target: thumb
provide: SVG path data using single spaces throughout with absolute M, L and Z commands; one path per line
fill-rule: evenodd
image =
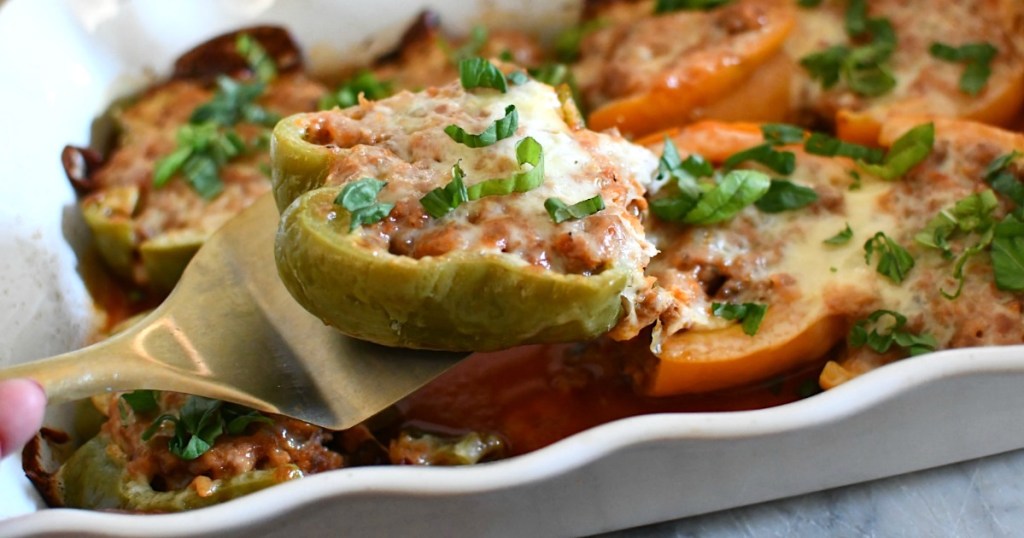
M 17 452 L 38 431 L 41 426 L 46 403 L 46 397 L 41 387 L 33 381 L 26 379 L 13 379 L 0 382 L 0 457 Z

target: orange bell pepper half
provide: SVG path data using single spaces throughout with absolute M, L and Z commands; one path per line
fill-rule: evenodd
M 621 97 L 601 105 L 589 115 L 588 124 L 594 131 L 615 127 L 626 136 L 641 136 L 655 131 L 689 123 L 702 106 L 711 105 L 724 96 L 730 95 L 752 78 L 755 72 L 766 63 L 771 63 L 773 72 L 790 69 L 786 61 L 776 57 L 794 24 L 795 18 L 791 5 L 772 2 L 761 2 L 763 25 L 756 30 L 733 35 L 689 49 L 667 64 L 645 91 Z M 770 76 L 758 80 L 759 85 L 775 85 L 781 82 L 788 89 L 788 76 Z M 771 88 L 768 94 L 783 97 L 786 92 Z M 729 115 L 742 116 L 747 114 L 731 111 Z M 729 104 L 744 105 L 738 98 Z M 725 110 L 732 107 L 724 106 L 718 110 Z

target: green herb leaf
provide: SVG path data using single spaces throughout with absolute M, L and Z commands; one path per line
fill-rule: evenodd
M 798 185 L 790 181 L 772 179 L 769 189 L 762 197 L 755 202 L 755 206 L 762 211 L 768 213 L 775 213 L 802 208 L 818 200 L 818 195 L 814 189 Z
M 839 82 L 845 61 L 851 51 L 848 47 L 840 45 L 833 45 L 821 51 L 810 54 L 800 59 L 800 64 L 814 80 L 818 80 L 826 90 L 833 87 Z
M 472 148 L 486 147 L 494 144 L 498 141 L 513 136 L 518 128 L 518 114 L 515 105 L 507 105 L 504 117 L 497 120 L 479 134 L 470 134 L 461 127 L 453 124 L 446 127 L 444 131 L 452 140 Z
M 739 152 L 732 155 L 724 161 L 723 166 L 724 170 L 731 170 L 740 164 L 747 161 L 753 161 L 761 164 L 767 167 L 774 172 L 785 175 L 791 174 L 795 168 L 795 156 L 792 152 L 775 150 L 770 143 L 765 143 Z
M 815 79 L 820 81 L 825 89 L 831 88 L 843 78 L 851 90 L 862 96 L 873 97 L 885 94 L 895 87 L 896 81 L 886 64 L 896 47 L 896 35 L 890 22 L 883 18 L 867 18 L 866 3 L 862 0 L 855 0 L 849 4 L 846 15 L 846 28 L 849 35 L 860 40 L 868 37 L 870 42 L 853 48 L 843 45 L 833 45 L 823 50 L 804 57 L 800 61 L 801 66 Z
M 907 273 L 915 266 L 915 261 L 908 251 L 886 235 L 885 233 L 880 231 L 864 244 L 865 256 L 865 262 L 870 265 L 873 254 L 878 252 L 878 260 L 876 271 L 898 284 L 905 280 Z
M 853 238 L 853 232 L 849 224 L 847 222 L 845 228 L 833 236 L 823 241 L 823 243 L 831 245 L 842 245 L 847 243 Z
M 278 121 L 279 117 L 258 105 L 256 101 L 263 93 L 267 84 L 276 76 L 276 67 L 273 60 L 256 40 L 247 34 L 241 34 L 236 41 L 236 50 L 245 58 L 257 80 L 253 83 L 244 84 L 225 76 L 217 78 L 217 90 L 211 100 L 194 108 L 188 123 L 177 130 L 178 146 L 176 150 L 155 163 L 153 175 L 154 186 L 158 188 L 167 184 L 176 174 L 181 173 L 189 185 L 203 198 L 211 199 L 222 193 L 223 185 L 219 176 L 220 170 L 230 160 L 247 152 L 246 144 L 231 127 L 242 121 L 269 127 Z
M 605 206 L 603 199 L 600 194 L 591 198 L 569 205 L 557 198 L 548 198 L 544 204 L 545 208 L 555 223 L 561 223 L 568 220 L 578 220 L 603 210 Z
M 934 351 L 939 345 L 934 337 L 929 334 L 915 334 L 903 329 L 907 322 L 907 318 L 898 312 L 887 310 L 876 310 L 865 319 L 858 321 L 851 329 L 848 336 L 848 342 L 851 347 L 860 347 L 867 346 L 874 351 L 881 354 L 886 353 L 895 345 L 905 350 L 912 356 Z
M 350 223 L 349 232 L 353 231 L 361 226 L 378 222 L 386 218 L 394 207 L 394 203 L 385 203 L 377 202 L 376 198 L 381 190 L 386 186 L 386 182 L 373 178 L 366 177 L 356 181 L 346 184 L 334 201 L 335 204 L 340 205 L 350 212 Z
M 231 435 L 240 435 L 244 433 L 248 426 L 254 423 L 269 424 L 273 424 L 273 421 L 268 417 L 263 415 L 257 411 L 238 405 L 225 403 L 221 408 L 221 412 L 225 423 L 225 432 Z
M 140 436 L 142 441 L 147 442 L 158 432 L 164 423 L 169 421 L 176 425 L 178 421 L 178 417 L 171 414 L 163 414 L 158 417 L 144 430 Z
M 998 206 L 998 200 L 993 190 L 986 190 L 981 192 L 970 195 L 959 201 L 950 209 L 944 209 L 931 219 L 924 229 L 914 237 L 917 242 L 925 246 L 942 250 L 950 256 L 952 255 L 949 239 L 958 233 L 982 232 L 990 228 L 994 225 L 992 214 Z
M 805 151 L 810 154 L 825 156 L 843 156 L 871 164 L 881 163 L 885 155 L 882 150 L 848 142 L 820 133 L 812 133 L 805 143 Z
M 767 305 L 759 303 L 748 303 L 736 304 L 712 302 L 712 313 L 717 316 L 727 320 L 734 320 L 742 323 L 742 327 L 745 334 L 749 336 L 753 336 L 757 333 L 765 315 L 767 310 Z
M 683 222 L 687 214 L 695 208 L 701 195 L 693 196 L 677 191 L 669 195 L 653 198 L 650 202 L 650 209 L 656 216 L 663 220 L 671 222 Z
M 655 14 L 665 13 L 682 10 L 708 10 L 723 6 L 729 3 L 732 0 L 657 0 L 655 6 Z
M 915 235 L 915 241 L 924 246 L 941 250 L 944 257 L 952 260 L 955 255 L 949 240 L 956 235 L 974 233 L 978 234 L 979 238 L 974 244 L 965 246 L 961 251 L 954 264 L 953 278 L 957 281 L 957 289 L 951 293 L 943 289 L 939 289 L 943 296 L 952 300 L 960 296 L 965 282 L 964 268 L 969 260 L 989 246 L 993 238 L 993 228 L 995 224 L 992 216 L 993 212 L 998 206 L 998 201 L 994 192 L 989 190 L 968 196 L 959 201 L 950 209 L 944 209 L 931 219 L 925 229 Z
M 973 96 L 981 92 L 986 84 L 991 74 L 991 63 L 998 53 L 998 49 L 986 42 L 968 43 L 959 47 L 955 47 L 935 41 L 928 50 L 933 57 L 950 62 L 965 63 L 965 69 L 959 81 L 959 87 L 961 91 Z
M 459 64 L 460 80 L 464 89 L 469 90 L 477 88 L 489 88 L 497 90 L 503 93 L 507 93 L 507 83 L 505 75 L 495 66 L 485 59 L 476 57 L 460 60 Z
M 168 442 L 168 451 L 184 460 L 194 460 L 209 450 L 218 438 L 226 431 L 232 434 L 240 434 L 252 422 L 271 423 L 270 419 L 256 412 L 236 405 L 197 396 L 189 396 L 178 415 L 166 414 L 159 416 L 141 435 L 142 440 L 148 442 L 160 429 L 165 422 L 172 422 L 175 431 Z
M 666 194 L 653 198 L 650 202 L 651 211 L 661 219 L 674 222 L 682 221 L 688 212 L 694 208 L 704 192 L 698 182 L 698 178 L 711 177 L 714 173 L 714 168 L 700 155 L 692 154 L 684 160 L 680 157 L 678 150 L 670 138 L 665 137 L 662 157 L 659 161 L 658 181 L 675 181 L 663 190 Z
M 434 218 L 442 218 L 456 208 L 470 199 L 464 181 L 464 173 L 458 162 L 452 168 L 452 179 L 447 185 L 433 189 L 420 199 L 421 204 L 429 215 Z
M 692 210 L 687 213 L 683 219 L 685 223 L 703 225 L 717 223 L 731 218 L 747 206 L 761 198 L 770 189 L 771 179 L 765 174 L 760 172 L 748 170 L 734 170 L 727 173 L 716 186 L 702 195 Z
M 987 167 L 984 174 L 984 180 L 997 192 L 1007 197 L 1018 206 L 1024 206 L 1024 186 L 1010 167 L 1015 160 L 1024 155 L 1020 151 L 1015 150 L 995 158 Z
M 995 226 L 991 247 L 991 255 L 996 285 L 1000 290 L 1019 292 L 1024 291 L 1024 222 L 1010 214 Z
M 169 441 L 168 446 L 170 452 L 185 460 L 194 460 L 211 448 L 214 442 L 224 431 L 224 422 L 219 412 L 222 402 L 196 396 L 190 396 L 181 410 L 178 420 L 175 425 L 175 436 Z
M 563 30 L 556 37 L 553 46 L 555 57 L 559 62 L 566 63 L 571 63 L 579 59 L 581 41 L 589 34 L 607 25 L 609 23 L 602 19 L 591 19 Z
M 670 178 L 681 179 L 693 179 L 704 177 L 709 177 L 713 175 L 715 168 L 699 154 L 692 154 L 683 160 L 680 155 L 677 148 L 671 139 L 666 135 L 663 148 L 663 154 L 659 161 L 658 180 L 665 180 Z
M 867 0 L 849 0 L 845 14 L 845 27 L 847 34 L 853 37 L 859 36 L 867 31 L 868 27 Z
M 762 124 L 760 128 L 765 141 L 774 146 L 798 143 L 802 142 L 805 136 L 805 132 L 803 128 L 793 125 L 778 123 L 771 123 L 767 124 Z
M 662 156 L 659 162 L 658 181 L 674 181 L 663 190 L 668 193 L 654 198 L 650 202 L 651 211 L 660 218 L 667 221 L 694 224 L 710 224 L 729 219 L 745 207 L 761 198 L 770 187 L 771 179 L 763 173 L 747 170 L 737 170 L 729 172 L 717 183 L 709 181 L 703 184 L 697 179 L 714 176 L 714 169 L 701 155 L 693 154 L 683 160 L 672 140 L 666 137 Z M 762 145 L 775 153 L 768 144 Z M 755 159 L 762 155 L 756 154 Z
M 157 392 L 153 390 L 147 390 L 142 389 L 120 395 L 122 399 L 130 406 L 134 412 L 143 414 L 152 412 L 158 409 Z
M 524 84 L 529 81 L 529 76 L 522 71 L 514 71 L 507 76 L 507 80 L 514 85 L 520 85 Z
M 259 43 L 256 39 L 252 38 L 249 34 L 240 34 L 236 40 L 236 50 L 245 58 L 250 69 L 258 80 L 263 83 L 268 83 L 274 79 L 277 75 L 277 68 L 274 60 Z
M 327 110 L 335 107 L 347 108 L 358 104 L 358 96 L 362 93 L 367 100 L 378 100 L 391 96 L 393 91 L 390 81 L 380 81 L 372 71 L 365 69 L 361 69 L 354 76 L 343 83 L 334 91 L 323 96 L 319 101 L 318 106 L 319 110 Z
M 823 0 L 798 0 L 797 2 L 798 6 L 806 8 L 819 7 Z
M 520 166 L 527 164 L 533 166 L 530 170 L 514 174 L 507 178 L 499 178 L 486 180 L 469 187 L 467 191 L 470 200 L 476 200 L 486 196 L 505 195 L 516 192 L 521 193 L 537 188 L 543 183 L 544 176 L 543 151 L 541 144 L 531 137 L 526 137 L 518 142 L 516 146 L 516 153 L 517 161 Z
M 192 154 L 194 148 L 187 146 L 179 147 L 173 152 L 155 163 L 153 178 L 154 186 L 158 188 L 163 186 L 179 171 L 186 161 Z
M 197 125 L 186 124 L 179 129 L 177 135 L 178 150 L 156 162 L 154 173 L 154 186 L 159 187 L 164 185 L 176 174 L 180 172 L 191 187 L 202 197 L 210 199 L 218 195 L 224 189 L 219 174 L 220 169 L 232 159 L 245 153 L 247 149 L 244 142 L 233 130 L 221 128 L 212 121 Z
M 536 68 L 530 68 L 528 71 L 531 77 L 538 81 L 554 87 L 564 84 L 568 86 L 572 95 L 574 103 L 584 117 L 586 114 L 586 109 L 574 75 L 571 69 L 565 63 L 548 63 Z
M 476 25 L 471 29 L 469 38 L 462 46 L 453 51 L 446 51 L 451 62 L 457 64 L 463 60 L 478 56 L 485 46 L 488 39 L 488 32 L 486 27 L 482 25 Z M 442 40 L 443 48 L 448 48 L 447 42 Z
M 433 189 L 420 199 L 420 203 L 428 214 L 434 218 L 441 218 L 465 202 L 477 200 L 487 196 L 506 195 L 515 192 L 525 192 L 539 187 L 544 181 L 543 151 L 541 145 L 531 137 L 526 137 L 518 142 L 516 146 L 517 161 L 520 166 L 527 164 L 532 166 L 531 170 L 514 174 L 510 177 L 485 180 L 467 188 L 464 182 L 465 175 L 459 164 L 455 164 L 452 169 L 452 179 L 447 185 Z
M 194 110 L 189 121 L 193 124 L 212 123 L 229 127 L 243 121 L 271 127 L 280 119 L 277 115 L 270 113 L 255 103 L 265 90 L 265 84 L 260 82 L 248 84 L 243 84 L 228 77 L 222 76 L 217 79 L 218 90 L 210 101 L 199 106 Z
M 932 151 L 934 144 L 934 123 L 926 123 L 913 128 L 897 139 L 888 151 L 880 164 L 858 163 L 862 169 L 883 179 L 891 181 L 900 177 L 912 168 L 924 160 Z

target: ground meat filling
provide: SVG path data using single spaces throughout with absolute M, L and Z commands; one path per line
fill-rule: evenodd
M 205 199 L 183 180 L 175 179 L 158 188 L 153 184 L 154 169 L 159 161 L 176 150 L 178 129 L 187 123 L 194 109 L 212 99 L 214 90 L 208 86 L 193 81 L 175 80 L 148 91 L 133 103 L 114 115 L 121 131 L 118 144 L 104 165 L 89 177 L 89 194 L 82 199 L 83 208 L 100 207 L 111 222 L 126 223 L 130 231 L 130 241 L 136 251 L 148 242 L 156 240 L 185 243 L 202 241 L 225 222 L 271 189 L 266 169 L 270 165 L 267 151 L 254 151 L 236 158 L 225 164 L 218 173 L 224 190 L 211 200 Z M 258 103 L 271 113 L 285 115 L 314 109 L 324 87 L 301 74 L 280 75 L 269 85 Z M 265 136 L 265 128 L 240 122 L 235 129 L 248 147 L 254 147 L 261 136 Z M 148 284 L 151 276 L 141 262 L 135 260 L 129 276 L 135 283 Z
M 139 418 L 132 414 L 122 413 L 120 398 L 111 398 L 108 411 L 108 421 L 103 424 L 102 431 L 110 436 L 114 447 L 128 458 L 127 470 L 131 475 L 145 478 L 156 491 L 174 491 L 186 487 L 198 477 L 220 480 L 237 476 L 250 471 L 283 469 L 287 465 L 294 465 L 305 475 L 343 467 L 345 462 L 342 455 L 326 446 L 332 441 L 332 433 L 316 426 L 281 416 L 270 416 L 271 424 L 252 423 L 242 435 L 221 435 L 210 449 L 194 460 L 185 460 L 171 453 L 168 448 L 170 425 L 163 426 L 169 434 L 159 433 L 148 441 L 142 441 L 142 433 L 150 426 L 153 417 Z M 162 412 L 177 412 L 185 402 L 188 396 L 174 393 L 160 393 Z
M 466 92 L 458 82 L 416 94 L 401 93 L 391 98 L 312 116 L 305 126 L 305 141 L 332 148 L 336 155 L 326 185 L 343 185 L 369 176 L 388 182 L 377 199 L 396 204 L 386 219 L 363 229 L 361 237 L 364 247 L 413 258 L 441 256 L 458 251 L 510 254 L 530 265 L 567 274 L 592 275 L 623 264 L 642 269 L 653 250 L 644 237 L 639 217 L 646 208 L 644 185 L 650 180 L 655 164 L 653 155 L 614 136 L 570 128 L 562 114 L 562 103 L 548 86 L 533 82 L 511 87 L 505 96 L 489 89 Z M 464 172 L 467 187 L 487 179 L 504 178 L 533 168 L 528 164 L 521 166 L 515 160 L 515 144 L 529 135 L 544 147 L 544 183 L 533 191 L 486 197 L 465 203 L 443 218 L 432 218 L 418 201 L 431 190 L 449 184 L 456 162 Z M 442 129 L 454 123 L 472 133 L 481 132 L 503 115 L 508 104 L 516 104 L 520 122 L 514 136 L 483 148 L 469 148 L 451 139 Z M 553 196 L 569 204 L 600 195 L 606 208 L 585 218 L 555 223 L 544 208 L 545 199 Z

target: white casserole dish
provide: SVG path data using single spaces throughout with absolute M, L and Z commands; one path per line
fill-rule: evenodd
M 748 412 L 655 415 L 624 420 L 595 428 L 525 456 L 472 468 L 362 468 L 325 473 L 272 488 L 222 505 L 183 514 L 143 516 L 43 509 L 14 458 L 7 458 L 0 468 L 0 532 L 3 536 L 86 534 L 193 536 L 212 534 L 297 536 L 342 531 L 356 535 L 440 534 L 533 535 L 576 535 L 632 526 L 828 488 L 1024 447 L 1019 409 L 1024 407 L 1024 345 L 1007 348 L 942 352 L 890 365 L 814 398 L 777 408 Z M 91 327 L 91 306 L 78 275 L 72 245 L 79 247 L 88 241 L 58 159 L 63 144 L 88 144 L 90 123 L 111 101 L 160 76 L 180 52 L 212 35 L 256 23 L 277 23 L 289 27 L 308 53 L 314 68 L 327 68 L 344 57 L 357 62 L 385 49 L 419 10 L 428 4 L 441 12 L 446 25 L 457 32 L 480 20 L 545 30 L 568 22 L 577 2 L 490 0 L 473 4 L 454 0 L 361 2 L 241 0 L 159 2 L 9 0 L 0 7 L 0 109 L 6 125 L 0 132 L 0 253 L 0 366 L 53 354 L 81 345 Z M 68 409 L 53 409 L 48 420 L 55 425 L 68 424 Z

